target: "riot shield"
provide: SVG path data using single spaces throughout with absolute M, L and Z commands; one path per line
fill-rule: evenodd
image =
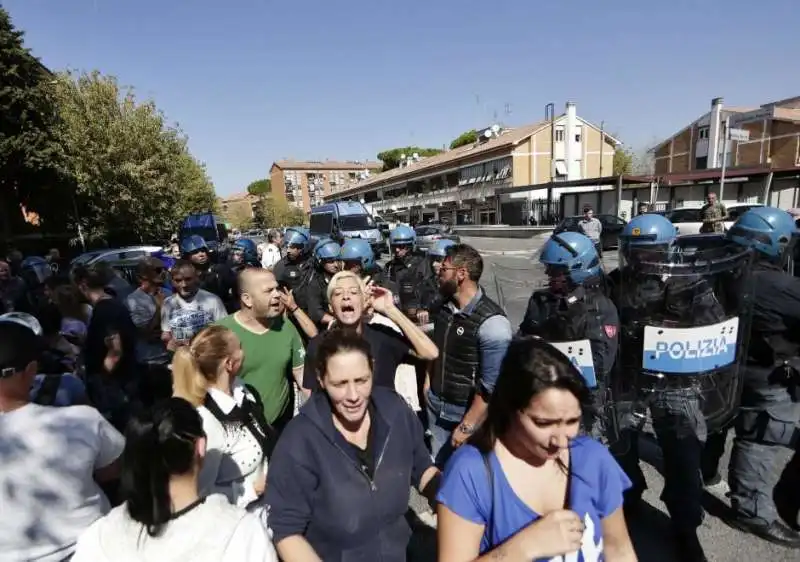
M 736 412 L 742 389 L 742 374 L 740 367 L 745 359 L 750 329 L 751 306 L 753 291 L 751 269 L 753 258 L 751 251 L 729 242 L 722 235 L 681 236 L 675 245 L 639 249 L 634 246 L 620 256 L 620 268 L 616 275 L 613 296 L 620 318 L 620 351 L 610 390 L 618 427 L 623 428 L 641 428 L 654 406 L 664 406 L 674 414 L 677 407 L 689 418 L 702 416 L 707 432 L 713 432 L 731 422 Z

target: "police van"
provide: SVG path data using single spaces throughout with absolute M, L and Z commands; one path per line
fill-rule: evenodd
M 323 237 L 329 237 L 341 244 L 347 239 L 354 238 L 361 238 L 368 241 L 376 256 L 379 256 L 385 244 L 383 237 L 378 225 L 364 205 L 359 202 L 348 201 L 325 204 L 312 208 L 310 216 L 310 229 L 312 244 Z

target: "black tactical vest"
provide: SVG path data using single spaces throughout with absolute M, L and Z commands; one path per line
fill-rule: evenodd
M 480 327 L 488 318 L 498 315 L 505 315 L 505 311 L 484 294 L 470 314 L 454 314 L 449 306 L 442 306 L 434 318 L 434 340 L 440 351 L 439 357 L 434 363 L 431 390 L 446 403 L 468 407 L 481 373 L 480 354 L 478 332 Z

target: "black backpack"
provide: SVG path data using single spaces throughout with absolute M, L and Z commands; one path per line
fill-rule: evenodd
M 260 445 L 266 459 L 270 459 L 278 437 L 278 433 L 267 421 L 263 412 L 263 403 L 257 390 L 252 385 L 244 384 L 245 388 L 254 400 L 244 399 L 241 407 L 236 407 L 228 414 L 224 414 L 210 395 L 206 394 L 204 405 L 221 423 L 240 423 L 249 429 Z

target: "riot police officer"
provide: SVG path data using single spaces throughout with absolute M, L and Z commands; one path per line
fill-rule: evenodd
M 620 411 L 627 405 L 633 405 L 632 415 L 618 418 L 621 430 L 610 445 L 619 463 L 631 479 L 634 487 L 626 493 L 626 511 L 637 508 L 646 484 L 639 462 L 638 432 L 649 409 L 654 431 L 663 452 L 665 486 L 661 496 L 670 515 L 676 545 L 682 561 L 707 561 L 696 532 L 703 519 L 701 457 L 708 431 L 729 421 L 735 413 L 741 375 L 738 368 L 748 327 L 749 315 L 736 307 L 742 300 L 728 298 L 720 291 L 739 279 L 739 290 L 746 291 L 748 286 L 744 281 L 750 273 L 750 253 L 725 240 L 724 236 L 699 236 L 677 239 L 675 226 L 662 215 L 644 214 L 631 219 L 620 236 L 620 269 L 616 271 L 613 298 L 620 317 L 620 353 L 611 384 L 612 400 Z
M 391 254 L 391 259 L 385 266 L 384 271 L 387 279 L 395 283 L 399 289 L 400 309 L 413 320 L 416 320 L 416 316 L 419 305 L 419 297 L 418 284 L 422 277 L 420 270 L 422 260 L 414 254 L 416 243 L 416 234 L 413 228 L 406 225 L 399 225 L 390 232 L 389 243 Z
M 284 240 L 286 254 L 275 266 L 273 271 L 279 284 L 287 289 L 295 291 L 295 299 L 297 296 L 297 290 L 304 282 L 311 266 L 309 258 L 310 237 L 303 229 L 296 227 L 291 227 L 286 229 Z
M 231 269 L 237 274 L 246 267 L 261 267 L 258 257 L 258 252 L 256 244 L 251 239 L 238 239 L 233 244 L 231 248 Z
M 798 421 L 800 417 L 800 280 L 781 269 L 785 258 L 793 252 L 798 230 L 791 216 L 783 210 L 770 207 L 758 207 L 745 212 L 727 233 L 730 240 L 754 251 L 753 281 L 755 285 L 750 338 L 743 370 L 744 382 L 740 409 L 735 424 L 736 437 L 731 454 L 728 479 L 733 516 L 727 521 L 733 526 L 772 542 L 800 548 L 800 533 L 785 526 L 779 521 L 779 515 L 790 525 L 796 526 L 800 494 L 800 462 Z M 725 444 L 725 432 L 720 432 L 709 438 L 704 465 L 704 477 L 712 483 L 719 480 L 717 469 Z M 774 469 L 780 447 L 795 448 L 794 458 L 779 479 Z
M 310 233 L 304 227 L 291 227 L 286 229 L 284 237 L 285 254 L 279 262 L 273 267 L 273 272 L 281 288 L 292 291 L 296 304 L 304 311 L 309 311 L 309 306 L 307 294 L 307 285 L 313 266 L 310 254 L 311 244 Z M 298 331 L 303 334 L 302 329 L 298 325 Z
M 334 319 L 329 310 L 327 296 L 327 287 L 331 277 L 341 269 L 340 257 L 341 247 L 338 243 L 329 238 L 323 238 L 316 245 L 312 254 L 314 266 L 313 270 L 310 272 L 306 290 L 306 294 L 308 301 L 308 315 L 318 328 L 327 328 Z
M 359 238 L 351 238 L 345 240 L 341 248 L 340 257 L 343 269 L 354 272 L 362 278 L 368 278 L 376 285 L 384 287 L 390 290 L 393 294 L 397 294 L 393 283 L 387 281 L 383 270 L 375 263 L 375 254 L 371 246 L 367 240 Z
M 43 307 L 47 304 L 48 300 L 46 293 L 45 283 L 52 277 L 53 273 L 49 263 L 44 258 L 37 256 L 32 256 L 22 260 L 20 264 L 20 277 L 24 283 L 24 291 L 14 304 L 14 310 L 27 313 L 36 316 Z
M 605 383 L 617 358 L 619 319 L 616 307 L 604 293 L 603 272 L 595 245 L 587 236 L 573 232 L 564 232 L 552 236 L 543 246 L 538 260 L 544 265 L 549 282 L 548 289 L 535 291 L 530 298 L 525 316 L 519 327 L 520 334 L 537 336 L 553 344 L 566 354 L 581 371 L 594 396 L 594 408 L 587 408 L 584 421 L 585 429 L 599 437 L 604 433 L 596 422 L 601 419 L 598 415 L 603 406 Z
M 446 256 L 447 248 L 455 245 L 455 241 L 448 239 L 441 239 L 436 241 L 427 253 L 427 259 L 423 260 L 418 270 L 420 278 L 418 291 L 419 291 L 420 310 L 418 311 L 417 318 L 419 324 L 423 325 L 427 324 L 432 315 L 436 314 L 443 301 L 439 288 L 439 271 Z
M 236 292 L 236 275 L 227 264 L 215 264 L 210 261 L 210 249 L 201 235 L 191 235 L 181 241 L 180 246 L 182 257 L 190 261 L 197 271 L 200 278 L 201 288 L 218 296 L 223 302 L 229 312 L 236 310 L 238 303 L 238 296 Z

